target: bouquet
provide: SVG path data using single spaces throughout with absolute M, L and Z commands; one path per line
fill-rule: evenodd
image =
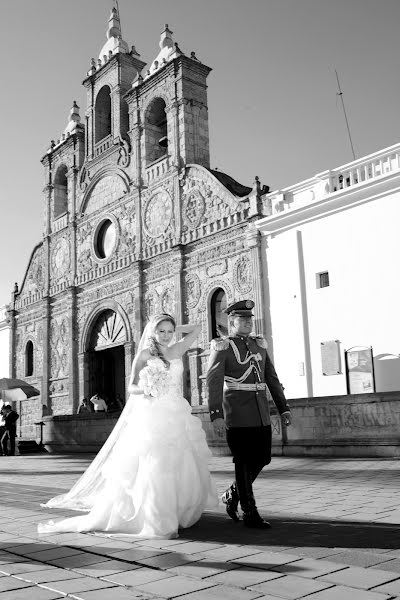
M 155 397 L 159 396 L 165 389 L 168 376 L 169 373 L 165 365 L 161 359 L 155 358 L 140 371 L 139 378 L 139 385 L 143 390 L 145 395 Z

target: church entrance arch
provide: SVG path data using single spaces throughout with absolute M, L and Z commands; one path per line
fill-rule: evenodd
M 123 403 L 125 399 L 125 393 L 126 375 L 125 371 L 127 339 L 127 334 L 125 324 L 120 314 L 112 309 L 105 309 L 95 319 L 89 332 L 86 353 L 87 377 L 86 382 L 86 394 L 89 398 L 98 392 L 110 405 L 118 395 Z

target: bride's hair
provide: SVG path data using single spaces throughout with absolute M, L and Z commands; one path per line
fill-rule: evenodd
M 162 313 L 153 316 L 150 321 L 152 325 L 152 332 L 149 338 L 149 349 L 150 355 L 155 356 L 160 358 L 167 368 L 170 368 L 170 363 L 164 356 L 161 350 L 161 348 L 154 335 L 157 327 L 161 323 L 165 321 L 170 322 L 175 330 L 176 326 L 175 320 L 170 314 L 166 313 Z

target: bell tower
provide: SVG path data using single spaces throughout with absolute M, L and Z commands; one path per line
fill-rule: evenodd
M 122 37 L 120 19 L 117 7 L 112 7 L 106 35 L 107 39 L 100 52 L 97 61 L 91 58 L 91 66 L 83 83 L 87 91 L 86 130 L 86 144 L 85 155 L 86 161 L 90 161 L 103 153 L 113 146 L 129 139 L 128 132 L 129 128 L 128 107 L 124 97 L 125 93 L 130 89 L 132 81 L 136 78 L 145 65 L 133 45 L 131 50 Z
M 160 51 L 143 77 L 139 73 L 126 96 L 129 106 L 131 129 L 130 129 L 132 149 L 136 159 L 137 184 L 148 186 L 156 179 L 171 173 L 171 169 L 180 170 L 186 165 L 194 163 L 210 168 L 207 92 L 206 78 L 211 70 L 198 59 L 193 51 L 187 56 L 173 40 L 172 32 L 166 24 L 159 41 Z

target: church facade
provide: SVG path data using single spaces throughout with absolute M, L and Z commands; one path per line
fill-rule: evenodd
M 41 397 L 23 402 L 19 407 L 22 438 L 35 435 L 35 423 L 45 415 L 74 415 L 81 399 L 99 392 L 110 401 L 118 394 L 124 399 L 135 349 L 147 319 L 160 310 L 174 315 L 178 323 L 201 322 L 202 332 L 187 358 L 185 392 L 193 406 L 207 403 L 204 380 L 210 340 L 226 330 L 225 305 L 248 296 L 255 300 L 256 330 L 262 334 L 264 327 L 260 234 L 254 223 L 266 213 L 265 189 L 257 179 L 252 187 L 245 187 L 221 172 L 210 169 L 207 94 L 207 77 L 211 69 L 198 60 L 194 52 L 188 56 L 178 48 L 167 25 L 161 35 L 160 52 L 147 71 L 139 53 L 122 39 L 119 16 L 115 7 L 111 13 L 106 41 L 97 61 L 93 60 L 84 82 L 87 94 L 84 124 L 75 102 L 66 128 L 58 141 L 52 143 L 42 160 L 45 173 L 43 240 L 33 249 L 23 282 L 14 292 L 10 307 L 11 375 L 30 381 L 40 389 Z

